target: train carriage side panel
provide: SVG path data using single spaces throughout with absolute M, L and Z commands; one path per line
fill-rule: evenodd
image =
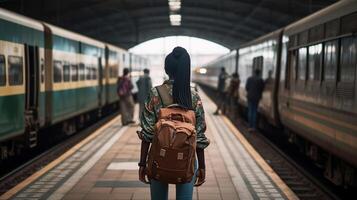
M 265 82 L 265 87 L 263 93 L 262 98 L 259 105 L 259 112 L 263 114 L 268 120 L 268 121 L 274 125 L 279 125 L 279 119 L 277 107 L 277 90 L 279 82 L 280 64 L 280 52 L 281 36 L 282 30 L 278 30 L 271 33 L 261 37 L 248 43 L 243 45 L 239 50 L 239 56 L 238 71 L 241 79 L 241 83 L 239 91 L 240 97 L 240 104 L 247 107 L 247 101 L 246 96 L 247 96 L 245 88 L 246 82 L 249 77 L 252 76 L 255 69 L 260 69 L 262 73 L 262 77 Z
M 117 93 L 117 82 L 119 74 L 119 71 L 123 69 L 122 68 L 121 64 L 122 64 L 121 60 L 123 57 L 124 52 L 125 54 L 125 50 L 119 48 L 111 45 L 107 45 L 109 55 L 108 55 L 107 76 L 107 96 L 108 100 L 107 100 L 109 104 L 116 102 L 119 100 Z
M 283 52 L 282 61 L 283 67 L 279 95 L 279 111 L 283 124 L 310 142 L 357 167 L 357 158 L 356 154 L 357 148 L 357 88 L 356 84 L 357 70 L 357 1 L 348 0 L 339 2 L 310 16 L 296 22 L 285 28 L 283 39 Z
M 80 41 L 81 46 L 81 50 L 80 54 L 84 56 L 89 58 L 92 60 L 91 65 L 92 75 L 93 85 L 95 81 L 97 85 L 97 90 L 96 92 L 99 103 L 96 105 L 101 107 L 105 105 L 104 95 L 104 78 L 102 73 L 104 68 L 105 68 L 105 53 L 104 55 L 105 48 L 104 44 L 102 44 L 96 41 L 88 40 L 81 38 Z M 78 104 L 79 108 L 82 106 Z M 87 68 L 89 67 L 84 66 Z M 80 96 L 77 97 L 80 98 Z
M 0 27 L 2 27 L 0 31 L 0 113 L 0 124 L 1 128 L 0 133 L 0 141 L 25 133 L 25 118 L 24 114 L 26 110 L 32 109 L 34 111 L 30 114 L 37 117 L 34 122 L 44 125 L 44 114 L 45 112 L 43 94 L 44 90 L 43 83 L 39 85 L 31 85 L 32 90 L 36 90 L 38 95 L 31 96 L 30 90 L 26 90 L 26 86 L 30 88 L 30 79 L 26 76 L 26 72 L 29 68 L 26 55 L 28 55 L 28 47 L 32 47 L 38 52 L 33 54 L 33 60 L 40 60 L 44 59 L 43 51 L 44 45 L 43 28 L 39 22 L 19 15 L 3 9 L 0 9 Z M 35 74 L 35 78 L 39 78 L 39 74 Z M 34 71 L 39 72 L 39 68 Z M 35 116 L 31 114 L 36 112 Z
M 102 63 L 104 49 L 104 44 L 77 34 L 46 24 L 52 31 L 53 49 L 53 79 L 52 102 L 52 123 L 56 123 L 91 110 L 98 108 L 100 105 L 100 100 L 101 90 L 98 79 L 100 66 Z

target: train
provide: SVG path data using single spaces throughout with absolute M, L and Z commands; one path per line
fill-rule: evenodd
M 122 48 L 69 31 L 44 22 L 32 19 L 0 8 L 0 128 L 0 149 L 1 161 L 14 154 L 20 149 L 30 149 L 38 146 L 39 132 L 48 128 L 55 127 L 67 136 L 73 134 L 87 122 L 117 110 L 119 99 L 116 90 L 117 79 L 123 68 L 129 68 L 137 71 L 148 66 L 148 61 L 141 56 L 135 55 Z M 56 134 L 51 132 L 47 134 Z
M 197 67 L 193 72 L 193 80 L 199 84 L 216 89 L 217 85 L 217 78 L 221 67 L 226 68 L 229 73 L 238 72 L 241 82 L 239 89 L 238 105 L 245 110 L 247 106 L 245 86 L 248 77 L 252 75 L 255 69 L 261 69 L 262 77 L 265 82 L 265 87 L 259 106 L 259 114 L 262 120 L 272 126 L 282 129 L 282 133 L 293 145 L 297 145 L 305 154 L 324 170 L 325 177 L 335 184 L 342 186 L 356 186 L 357 160 L 357 69 L 357 0 L 343 0 L 302 19 L 240 46 L 239 48 L 221 58 L 201 67 Z

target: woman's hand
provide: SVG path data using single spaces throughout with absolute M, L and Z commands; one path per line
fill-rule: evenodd
M 146 175 L 146 168 L 142 166 L 140 166 L 139 171 L 139 180 L 144 183 L 147 184 L 151 183 L 148 181 L 147 182 Z
M 195 186 L 197 187 L 202 185 L 205 181 L 206 173 L 205 169 L 198 169 L 196 177 L 197 177 L 196 182 L 194 186 Z

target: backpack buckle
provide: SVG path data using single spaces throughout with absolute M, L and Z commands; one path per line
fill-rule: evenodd
M 177 160 L 182 160 L 183 158 L 183 153 L 181 152 L 177 154 Z
M 160 149 L 160 155 L 161 157 L 165 157 L 166 151 L 165 149 Z

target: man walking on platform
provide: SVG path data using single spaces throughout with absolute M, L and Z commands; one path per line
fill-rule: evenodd
M 139 105 L 139 115 L 141 118 L 142 113 L 144 109 L 144 105 L 146 98 L 147 98 L 152 87 L 152 83 L 151 79 L 149 75 L 150 72 L 149 69 L 143 69 L 144 75 L 140 77 L 136 83 L 138 88 L 138 91 L 137 98 Z
M 123 72 L 123 76 L 118 78 L 117 87 L 117 93 L 119 97 L 120 105 L 120 109 L 122 117 L 121 116 L 123 126 L 127 125 L 131 123 L 136 123 L 133 121 L 134 111 L 134 102 L 132 94 L 133 85 L 131 82 L 129 75 L 129 70 L 128 68 L 124 68 Z
M 246 87 L 248 103 L 248 114 L 249 130 L 250 132 L 255 131 L 256 127 L 256 122 L 258 107 L 260 99 L 261 99 L 264 88 L 264 82 L 261 77 L 261 71 L 258 69 L 256 69 L 253 76 L 249 77 L 246 83 Z
M 216 115 L 218 115 L 220 110 L 222 109 L 224 102 L 225 98 L 225 94 L 226 80 L 228 78 L 228 74 L 225 72 L 225 68 L 223 67 L 221 67 L 221 71 L 218 77 L 218 87 L 217 85 L 218 93 L 219 98 L 218 96 L 219 103 L 217 104 L 217 108 L 215 112 L 213 113 Z

